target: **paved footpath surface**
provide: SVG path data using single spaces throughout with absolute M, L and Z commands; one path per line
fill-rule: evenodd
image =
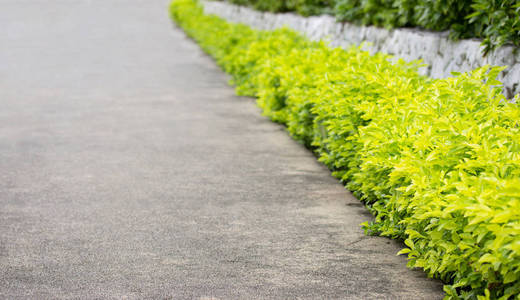
M 44 299 L 48 298 L 107 299 L 253 299 L 258 298 L 435 299 L 442 298 L 441 283 L 426 278 L 422 272 L 405 269 L 405 258 L 395 256 L 401 245 L 387 239 L 364 236 L 359 224 L 371 216 L 316 160 L 312 154 L 290 138 L 283 128 L 263 118 L 252 99 L 237 97 L 227 83 L 227 78 L 199 48 L 178 29 L 173 27 L 167 15 L 167 1 L 139 0 L 0 0 L 0 299 Z

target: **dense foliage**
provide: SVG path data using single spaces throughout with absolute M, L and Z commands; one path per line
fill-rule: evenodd
M 382 26 L 389 28 L 402 27 L 418 27 L 438 31 L 450 30 L 450 36 L 455 39 L 476 37 L 484 39 L 485 52 L 509 43 L 520 47 L 520 1 L 516 0 L 228 0 L 233 3 L 243 5 L 249 5 L 259 10 L 275 12 L 296 11 L 304 16 L 326 13 L 334 13 L 339 21 L 346 21 L 358 24 Z
M 314 150 L 319 157 L 374 214 L 376 220 L 364 226 L 368 232 L 405 240 L 406 248 L 400 252 L 408 255 L 410 267 L 420 267 L 433 277 L 443 279 L 447 299 L 520 299 L 520 173 L 520 107 L 505 100 L 495 78 L 501 69 L 485 67 L 447 79 L 432 79 L 418 75 L 416 63 L 391 62 L 389 56 L 382 54 L 371 55 L 355 47 L 347 50 L 332 49 L 322 42 L 311 42 L 291 30 L 257 31 L 246 26 L 228 23 L 218 17 L 204 14 L 194 0 L 175 0 L 171 7 L 172 18 L 231 74 L 239 94 L 257 97 L 259 105 L 272 120 L 285 124 L 292 136 Z
M 423 28 L 440 31 L 450 29 L 452 29 L 452 34 L 456 34 L 461 37 L 471 36 L 475 36 L 475 31 L 466 18 L 471 12 L 471 1 L 449 0 L 374 0 L 367 1 L 360 0 L 338 0 L 335 12 L 339 20 L 347 21 L 367 25 L 375 25 L 389 27 L 418 26 Z
M 278 12 L 295 11 L 305 16 L 322 14 L 323 13 L 332 13 L 335 4 L 335 0 L 229 0 L 229 2 L 236 4 L 243 5 L 247 5 L 251 6 L 256 9 L 263 11 Z

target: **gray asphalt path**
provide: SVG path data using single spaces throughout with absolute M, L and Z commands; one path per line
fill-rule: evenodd
M 252 99 L 236 97 L 225 76 L 205 54 L 178 29 L 173 27 L 167 15 L 167 1 L 137 0 L 56 0 L 52 1 L 0 0 L 0 299 L 39 299 L 80 298 L 133 299 L 156 298 L 180 299 L 329 298 L 362 299 L 437 299 L 442 297 L 440 282 L 426 279 L 422 272 L 405 269 L 405 258 L 394 256 L 401 245 L 387 239 L 364 236 L 358 224 L 371 216 L 316 160 L 312 154 L 290 138 L 284 129 L 261 116 Z

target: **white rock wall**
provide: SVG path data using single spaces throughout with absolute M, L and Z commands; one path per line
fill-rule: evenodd
M 231 22 L 246 24 L 258 29 L 270 30 L 286 26 L 302 33 L 313 40 L 325 39 L 330 41 L 331 46 L 347 47 L 351 45 L 358 45 L 364 42 L 369 42 L 364 48 L 371 52 L 381 52 L 393 55 L 408 61 L 422 59 L 428 66 L 421 69 L 422 73 L 435 78 L 449 77 L 453 71 L 460 72 L 465 72 L 487 64 L 498 66 L 508 66 L 499 79 L 503 82 L 506 96 L 511 97 L 516 94 L 520 93 L 520 51 L 516 55 L 512 46 L 502 47 L 484 57 L 482 55 L 482 50 L 479 40 L 468 40 L 452 41 L 447 38 L 447 33 L 431 32 L 413 29 L 400 29 L 388 30 L 371 26 L 359 26 L 347 23 L 336 22 L 334 17 L 326 15 L 322 16 L 304 17 L 291 13 L 283 13 L 277 14 L 256 11 L 249 8 L 221 2 L 202 0 L 202 4 L 206 13 L 217 15 Z

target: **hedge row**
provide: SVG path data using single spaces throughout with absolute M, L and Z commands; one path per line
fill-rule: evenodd
M 304 16 L 326 13 L 334 14 L 339 21 L 347 21 L 358 24 L 382 26 L 389 28 L 404 27 L 418 27 L 438 31 L 450 30 L 450 36 L 455 39 L 462 38 L 483 38 L 484 51 L 486 53 L 495 48 L 509 43 L 520 47 L 520 2 L 516 0 L 228 0 L 229 2 L 242 5 L 248 5 L 260 10 L 275 12 L 296 11 Z
M 520 172 L 520 107 L 504 99 L 495 77 L 501 69 L 485 67 L 447 79 L 432 79 L 418 75 L 416 63 L 390 62 L 390 56 L 382 54 L 371 55 L 355 47 L 348 50 L 332 49 L 322 42 L 312 42 L 290 30 L 256 31 L 244 25 L 232 24 L 212 15 L 205 15 L 195 0 L 175 0 L 171 7 L 172 18 L 192 37 L 230 74 L 239 94 L 257 97 L 259 105 L 272 120 L 285 124 L 292 136 L 314 150 L 320 158 L 375 215 L 375 222 L 363 224 L 368 232 L 405 240 L 406 248 L 400 252 L 408 254 L 409 266 L 423 268 L 430 276 L 444 280 L 447 299 L 520 299 Z
M 321 14 L 326 13 L 332 14 L 335 3 L 336 0 L 229 0 L 229 2 L 240 5 L 245 5 L 250 6 L 258 10 L 264 11 L 277 12 L 282 12 L 295 11 L 304 16 L 317 15 Z

